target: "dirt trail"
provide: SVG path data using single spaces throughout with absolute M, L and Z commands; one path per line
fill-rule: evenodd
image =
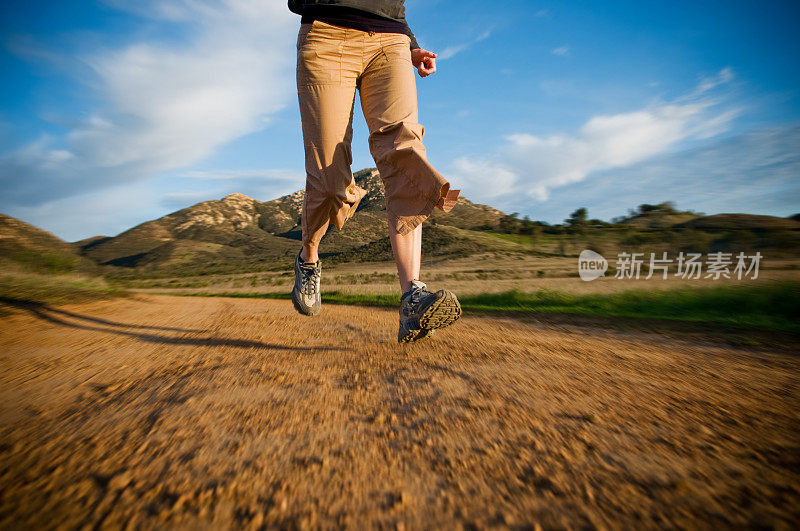
M 395 311 L 328 305 L 318 318 L 300 318 L 289 301 L 195 298 L 138 295 L 134 298 L 61 307 L 28 307 L 0 320 L 0 528 L 39 527 L 294 527 L 369 526 L 398 527 L 622 528 L 748 526 L 790 528 L 800 521 L 800 358 L 783 353 L 757 352 L 648 334 L 526 323 L 509 319 L 466 317 L 427 344 L 397 346 Z

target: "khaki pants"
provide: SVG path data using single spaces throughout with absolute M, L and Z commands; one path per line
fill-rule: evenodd
M 318 244 L 331 221 L 339 230 L 353 214 L 366 191 L 355 183 L 351 170 L 352 157 L 351 150 L 353 108 L 356 89 L 359 90 L 362 108 L 369 130 L 369 147 L 385 187 L 388 221 L 401 234 L 407 234 L 425 220 L 436 206 L 449 212 L 456 202 L 459 190 L 451 190 L 448 181 L 428 163 L 422 140 L 425 128 L 418 122 L 416 88 L 407 35 L 390 33 L 374 33 L 339 27 L 318 21 L 301 25 L 297 43 L 297 86 L 304 141 L 307 179 L 301 220 L 303 244 Z

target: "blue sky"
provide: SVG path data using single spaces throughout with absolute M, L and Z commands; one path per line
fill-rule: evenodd
M 406 0 L 407 18 L 422 47 L 439 53 L 437 74 L 417 81 L 420 113 L 429 160 L 470 200 L 556 223 L 578 207 L 588 207 L 590 216 L 608 220 L 641 203 L 673 200 L 682 208 L 710 213 L 743 212 L 785 216 L 800 212 L 800 42 L 797 32 L 800 4 L 794 1 L 751 2 L 530 1 Z M 300 18 L 288 11 L 283 0 L 81 0 L 74 2 L 30 0 L 0 3 L 0 177 L 0 210 L 72 241 L 97 234 L 110 235 L 192 204 L 238 191 L 265 201 L 304 186 L 303 151 L 294 80 L 295 44 Z M 353 170 L 374 166 L 367 145 L 368 130 L 356 105 Z

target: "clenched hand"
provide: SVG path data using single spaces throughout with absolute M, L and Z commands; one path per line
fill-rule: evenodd
M 411 49 L 411 57 L 412 63 L 418 70 L 420 77 L 425 77 L 436 72 L 436 64 L 435 59 L 438 54 L 420 48 Z

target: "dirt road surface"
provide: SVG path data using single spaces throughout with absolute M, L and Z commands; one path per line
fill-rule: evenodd
M 557 325 L 468 315 L 427 344 L 397 346 L 394 311 L 329 305 L 318 318 L 300 318 L 288 301 L 136 295 L 132 298 L 59 307 L 21 306 L 0 320 L 0 528 L 258 528 L 373 527 L 396 528 L 710 528 L 725 527 L 796 528 L 800 520 L 800 358 L 790 352 L 746 350 L 708 341 L 587 326 Z

